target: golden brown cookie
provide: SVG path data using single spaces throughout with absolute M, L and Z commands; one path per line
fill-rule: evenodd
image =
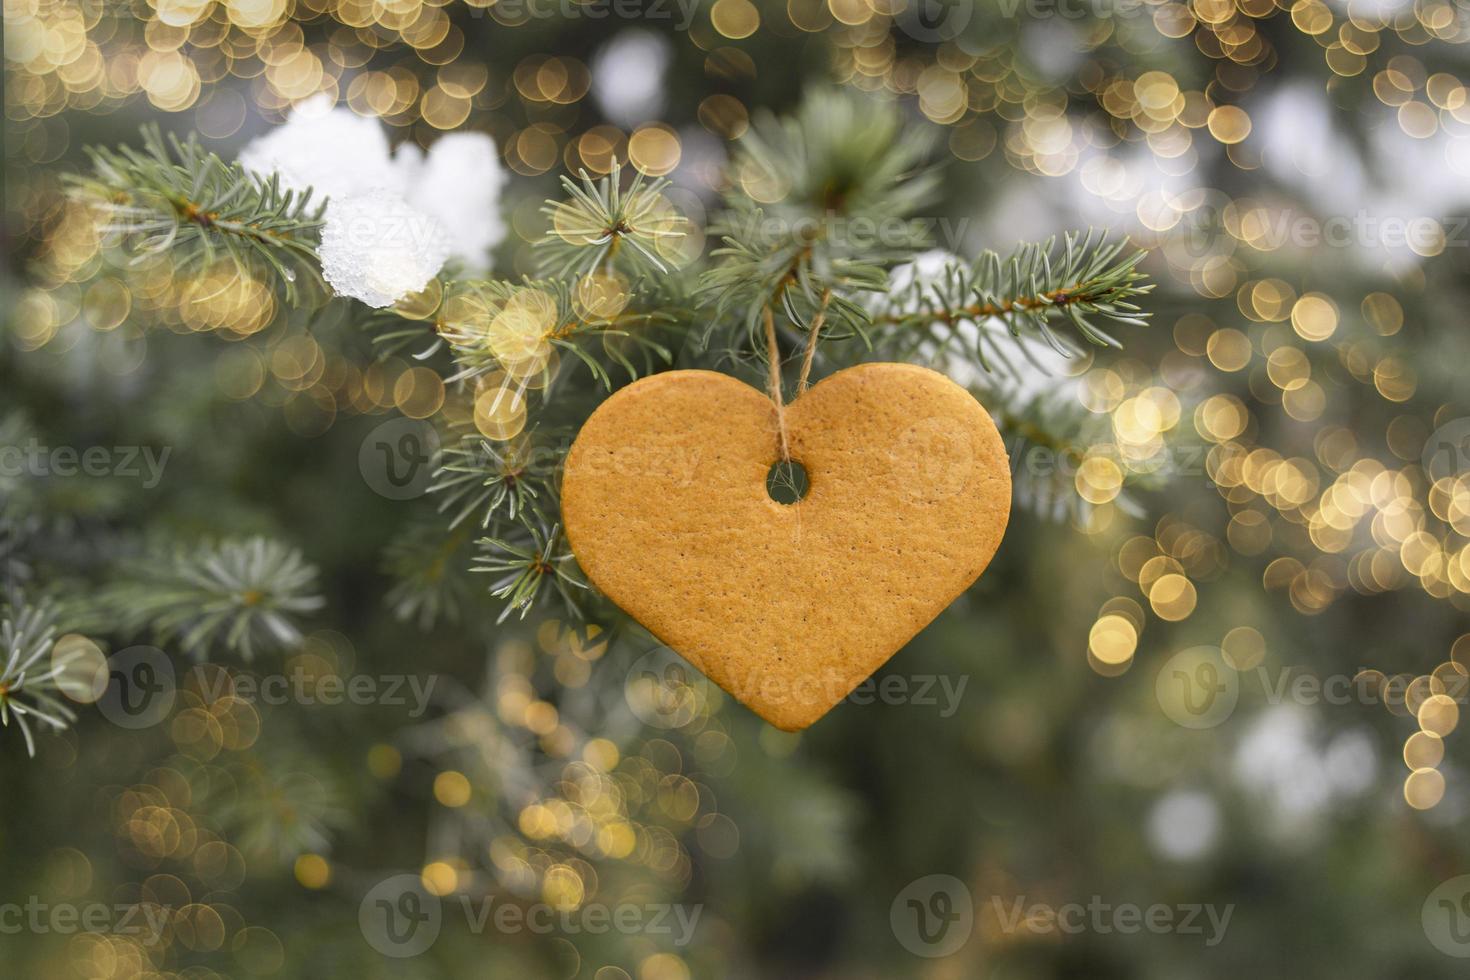
M 794 731 L 812 724 L 872 673 L 980 576 L 997 549 L 1008 521 L 1011 493 L 1008 457 L 992 419 L 968 392 L 938 372 L 908 364 L 874 363 L 848 368 L 820 382 L 785 408 L 790 453 L 808 472 L 809 491 L 797 504 L 779 504 L 767 494 L 767 474 L 780 455 L 776 408 L 765 394 L 725 374 L 682 370 L 651 376 L 618 391 L 596 410 L 580 432 L 567 459 L 562 504 L 566 532 L 577 559 L 593 583 L 630 615 L 733 695 L 778 728 Z

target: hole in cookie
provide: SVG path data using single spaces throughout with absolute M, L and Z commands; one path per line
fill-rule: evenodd
M 791 505 L 803 499 L 807 494 L 809 487 L 808 475 L 803 465 L 796 460 L 779 460 L 769 468 L 766 481 L 767 492 L 771 499 L 783 505 Z

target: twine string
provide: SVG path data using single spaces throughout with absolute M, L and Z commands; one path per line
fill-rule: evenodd
M 826 289 L 823 294 L 819 307 L 814 316 L 809 331 L 797 386 L 798 397 L 809 387 L 809 378 L 813 365 L 817 342 L 832 296 L 832 289 Z
M 780 355 L 778 347 L 773 314 L 768 305 L 763 312 L 764 325 L 768 352 L 769 373 L 768 378 L 768 393 L 775 407 L 781 460 L 789 463 L 791 459 L 783 393 L 782 394 Z
M 781 364 L 773 313 L 768 305 L 764 310 L 764 324 L 768 353 L 769 370 L 768 381 L 769 395 L 775 408 L 781 461 L 791 466 L 793 461 L 791 456 L 781 379 Z M 793 502 L 795 517 L 793 532 L 796 545 L 800 547 L 802 530 L 801 503 L 799 499 Z
M 763 310 L 763 318 L 765 337 L 768 350 L 768 394 L 775 407 L 781 459 L 786 462 L 791 462 L 788 431 L 785 414 L 786 407 L 782 390 L 780 354 L 772 309 L 768 304 Z M 824 293 L 809 329 L 796 389 L 797 398 L 806 391 L 809 385 L 818 340 L 833 293 L 829 288 Z

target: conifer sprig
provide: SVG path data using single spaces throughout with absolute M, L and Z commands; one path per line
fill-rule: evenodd
M 485 596 L 470 580 L 468 561 L 463 553 L 472 536 L 473 525 L 462 524 L 447 533 L 440 514 L 427 514 L 408 522 L 394 537 L 384 553 L 383 570 L 395 580 L 386 597 L 389 608 L 400 621 L 414 621 L 421 630 L 429 630 L 442 620 L 457 621 L 465 607 L 472 604 L 476 595 Z
M 939 174 L 925 163 L 934 138 L 932 129 L 906 119 L 895 102 L 829 90 L 807 100 L 792 118 L 759 117 L 737 144 L 725 176 L 722 210 L 705 229 L 696 229 L 670 204 L 668 182 L 615 168 L 603 178 L 563 179 L 565 199 L 545 204 L 548 232 L 537 244 L 538 277 L 518 281 L 437 279 L 427 290 L 365 320 L 384 354 L 407 351 L 475 398 L 510 398 L 527 431 L 574 431 L 614 384 L 717 352 L 745 362 L 767 357 L 765 322 L 770 319 L 780 362 L 800 363 L 803 382 L 869 356 L 931 360 L 957 355 L 988 369 L 1036 340 L 1070 352 L 1082 343 L 1116 346 L 1109 328 L 1146 322 L 1135 300 L 1148 292 L 1136 252 L 1091 233 L 953 261 L 937 275 L 891 290 L 890 271 L 933 247 L 928 222 L 916 216 L 935 198 Z M 298 267 L 320 276 L 316 250 L 323 209 L 202 149 L 148 129 L 141 150 L 93 151 L 94 174 L 76 180 L 74 194 L 98 207 L 106 225 L 137 253 L 170 255 L 183 266 L 225 257 L 273 270 L 289 299 Z M 556 507 L 556 478 L 569 440 L 547 448 L 546 479 L 532 479 L 516 462 L 519 451 L 473 438 L 444 454 L 435 492 L 451 536 L 469 525 L 487 529 L 470 570 L 493 574 L 490 593 L 521 615 L 544 596 L 558 595 L 579 615 L 585 588 L 562 532 L 548 521 Z M 242 569 L 185 560 L 120 612 L 127 622 L 179 637 L 192 650 L 220 641 L 249 653 L 254 643 L 293 636 L 290 614 L 309 610 L 316 601 L 303 568 L 276 553 L 263 589 L 240 588 Z M 411 615 L 433 617 L 453 603 L 440 587 L 442 549 L 395 549 L 391 567 L 406 590 L 395 602 Z M 695 229 L 716 245 L 703 256 L 690 254 Z M 998 386 L 993 411 L 1016 411 Z
M 666 340 L 684 315 L 672 291 L 661 289 L 653 300 L 634 290 L 619 295 L 617 303 L 609 303 L 582 277 L 569 281 L 558 279 L 525 280 L 519 283 L 494 280 L 449 281 L 443 285 L 446 297 L 432 317 L 437 343 L 447 344 L 457 368 L 446 381 L 452 383 L 479 378 L 506 367 L 508 343 L 521 352 L 545 345 L 572 356 L 574 364 L 585 366 L 603 389 L 611 390 L 615 371 L 625 372 L 631 381 L 673 362 L 673 352 Z M 389 313 L 377 318 L 391 325 L 376 336 L 388 352 L 400 351 L 416 339 L 422 342 L 425 333 L 417 323 L 403 328 L 402 321 Z M 436 351 L 433 345 L 416 355 L 423 359 Z M 544 376 L 536 387 L 546 387 L 552 379 Z M 516 364 L 516 374 L 525 374 L 523 365 Z M 635 296 L 640 300 L 636 307 L 629 306 Z
M 561 527 L 529 522 L 513 528 L 505 537 L 486 537 L 477 542 L 483 550 L 476 558 L 471 571 L 495 574 L 490 586 L 491 595 L 505 601 L 506 605 L 497 622 L 502 622 L 515 612 L 522 618 L 544 596 L 555 592 L 572 615 L 582 618 L 581 598 L 573 590 L 587 590 L 589 586 L 583 577 Z
M 128 249 L 140 255 L 169 255 L 179 269 L 207 266 L 223 255 L 241 269 L 254 262 L 263 263 L 280 279 L 288 299 L 295 300 L 298 271 L 318 276 L 317 244 L 324 206 L 308 191 L 300 193 L 282 188 L 278 176 L 262 179 L 204 149 L 193 134 L 183 141 L 150 125 L 141 130 L 141 148 L 88 148 L 93 173 L 69 176 L 72 197 L 99 210 L 100 231 L 126 237 Z
M 319 610 L 326 602 L 317 592 L 317 571 L 298 551 L 276 541 L 258 537 L 168 550 L 157 549 L 135 562 L 133 580 L 113 587 L 103 599 L 124 632 L 149 632 L 161 643 L 177 642 L 186 653 L 204 660 L 216 646 L 228 649 L 249 660 L 260 650 L 289 648 L 303 638 L 295 617 Z
M 543 275 L 567 281 L 599 271 L 610 273 L 618 270 L 634 278 L 648 275 L 669 276 L 677 267 L 678 243 L 688 232 L 688 220 L 673 208 L 664 193 L 670 183 L 662 178 L 650 180 L 638 171 L 624 188 L 622 164 L 616 161 L 609 174 L 595 181 L 583 170 L 578 173 L 579 181 L 563 174 L 560 182 L 568 197 L 560 201 L 547 201 L 542 210 L 551 228 L 537 244 Z
M 719 241 L 700 286 L 715 315 L 706 340 L 733 314 L 748 349 L 758 349 L 764 309 L 780 309 L 787 324 L 803 335 L 819 309 L 823 309 L 826 339 L 865 336 L 871 318 L 862 301 L 866 294 L 882 293 L 888 283 L 885 269 L 929 245 L 928 231 L 913 215 L 936 194 L 938 175 L 922 164 L 934 141 L 931 131 L 906 124 L 892 103 L 876 103 L 835 92 L 823 92 L 809 99 L 792 119 L 762 118 L 742 137 L 731 165 L 724 209 L 711 226 L 711 236 Z
M 464 436 L 458 445 L 446 448 L 436 481 L 428 491 L 439 496 L 439 511 L 453 515 L 448 526 L 455 528 L 475 514 L 480 514 L 479 527 L 487 527 L 496 519 L 515 521 L 541 503 L 555 499 L 554 472 L 544 468 L 545 458 L 552 458 L 559 452 L 556 447 L 524 441 L 498 446 L 482 436 Z
M 1111 440 L 1109 417 L 1092 413 L 1075 398 L 1051 389 L 1027 394 L 996 372 L 976 392 L 984 404 L 1002 406 L 995 419 L 1011 459 L 1021 461 L 1012 468 L 1013 492 L 1017 503 L 1044 520 L 1084 522 L 1094 507 L 1078 493 L 1076 482 L 1077 471 L 1094 448 Z M 1130 472 L 1121 491 L 1112 503 L 1131 515 L 1141 511 L 1131 490 L 1149 485 L 1150 481 Z
M 66 656 L 52 657 L 57 630 L 50 608 L 31 606 L 7 610 L 0 622 L 0 725 L 8 727 L 13 723 L 20 730 L 30 756 L 34 757 L 36 749 L 34 726 L 57 732 L 64 730 L 76 721 L 77 715 L 61 698 L 61 680 L 68 665 Z
M 988 249 L 973 262 L 952 261 L 935 277 L 916 280 L 905 289 L 892 292 L 874 316 L 874 325 L 900 352 L 911 352 L 932 336 L 949 345 L 957 342 L 987 370 L 998 340 L 993 326 L 999 324 L 1011 338 L 1040 339 L 1067 357 L 1076 351 L 1053 327 L 1054 322 L 1071 326 L 1083 341 L 1099 346 L 1120 347 L 1121 343 L 1097 324 L 1099 320 L 1123 326 L 1146 326 L 1148 315 L 1133 301 L 1153 289 L 1137 266 L 1145 254 L 1142 250 L 1125 250 L 1126 242 L 1108 242 L 1105 235 L 1091 230 L 1084 235 L 1066 234 L 1059 245 L 1055 239 L 1021 245 L 1005 258 Z M 974 325 L 967 338 L 961 327 Z

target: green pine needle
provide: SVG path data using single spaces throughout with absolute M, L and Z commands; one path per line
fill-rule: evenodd
M 222 647 L 249 660 L 260 650 L 287 649 L 299 643 L 303 635 L 296 618 L 322 608 L 326 601 L 317 593 L 317 571 L 298 551 L 281 543 L 260 537 L 151 552 L 134 563 L 132 580 L 111 588 L 103 599 L 125 632 L 150 632 L 161 645 L 177 642 L 184 652 L 203 660 L 214 650 Z
M 25 742 L 28 755 L 34 758 L 36 750 L 35 727 L 58 733 L 76 722 L 77 715 L 60 696 L 61 680 L 68 665 L 67 658 L 51 658 L 57 632 L 53 609 L 42 606 L 8 610 L 0 621 L 0 726 L 18 728 Z
M 282 188 L 276 175 L 263 179 L 203 149 L 193 135 L 182 141 L 171 135 L 165 138 L 156 126 L 145 126 L 141 131 L 142 148 L 89 148 L 93 174 L 69 176 L 72 198 L 97 209 L 101 231 L 124 240 L 127 250 L 140 255 L 168 255 L 180 270 L 207 267 L 223 257 L 243 272 L 261 263 L 275 274 L 289 300 L 296 300 L 298 271 L 319 279 L 316 249 L 324 206 L 308 191 L 300 193 Z

